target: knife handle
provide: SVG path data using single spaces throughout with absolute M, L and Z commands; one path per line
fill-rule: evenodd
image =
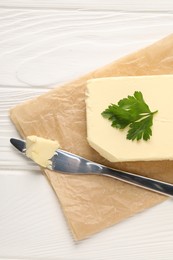
M 106 167 L 103 166 L 102 169 L 101 173 L 105 176 L 111 177 L 124 182 L 150 190 L 164 195 L 171 196 L 172 198 L 173 194 L 173 184 L 161 181 L 146 177 L 131 173 L 117 170 Z

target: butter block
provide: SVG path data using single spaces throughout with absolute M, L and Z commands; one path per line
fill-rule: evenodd
M 53 156 L 55 152 L 60 146 L 58 142 L 53 140 L 47 139 L 32 135 L 33 136 L 28 136 L 26 139 L 26 156 L 34 161 L 41 166 L 46 168 L 47 167 L 48 167 L 50 163 L 49 158 L 50 160 Z
M 101 156 L 112 162 L 135 161 L 145 161 L 168 160 L 173 160 L 173 75 L 155 75 L 153 76 L 138 76 L 116 77 L 94 79 L 87 81 L 86 98 L 87 128 L 87 139 L 91 147 L 95 149 Z M 152 133 L 150 140 L 146 141 L 143 140 L 137 141 L 126 140 L 126 136 L 128 129 L 121 130 L 111 127 L 111 122 L 103 117 L 101 114 L 110 104 L 117 104 L 120 99 L 125 98 L 129 95 L 133 95 L 135 91 L 141 91 L 145 101 L 149 106 L 151 111 L 159 110 L 154 116 L 153 120 Z

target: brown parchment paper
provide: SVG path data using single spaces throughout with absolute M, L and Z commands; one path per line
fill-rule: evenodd
M 85 92 L 86 80 L 91 78 L 117 76 L 136 75 L 169 74 L 173 74 L 173 34 L 148 47 L 112 63 L 64 86 L 53 90 L 39 97 L 19 105 L 12 109 L 10 113 L 11 118 L 21 136 L 25 138 L 28 135 L 36 135 L 52 139 L 58 139 L 63 149 L 77 154 L 97 162 L 121 169 L 152 177 L 173 183 L 173 162 L 169 161 L 150 162 L 116 163 L 110 163 L 104 159 L 88 145 L 86 138 L 85 103 Z M 87 237 L 150 207 L 165 200 L 166 197 L 107 177 L 95 176 L 70 176 L 52 172 L 46 170 L 44 172 L 58 197 L 65 216 L 75 239 L 79 240 Z

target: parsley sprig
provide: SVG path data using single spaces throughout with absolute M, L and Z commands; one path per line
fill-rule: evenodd
M 112 127 L 118 128 L 119 129 L 123 129 L 127 127 L 128 125 L 129 129 L 127 135 L 127 139 L 132 140 L 138 140 L 142 139 L 146 141 L 152 136 L 152 132 L 151 128 L 153 124 L 153 118 L 154 114 L 158 112 L 158 111 L 151 112 L 148 105 L 145 102 L 142 93 L 139 91 L 135 91 L 133 96 L 129 96 L 120 100 L 116 106 L 116 104 L 112 104 L 106 109 L 102 112 L 102 116 L 112 121 Z

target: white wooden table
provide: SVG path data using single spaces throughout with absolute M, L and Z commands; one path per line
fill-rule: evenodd
M 173 260 L 173 200 L 171 199 L 155 207 L 135 216 L 88 239 L 78 243 L 74 242 L 67 226 L 56 197 L 46 180 L 35 165 L 27 161 L 13 150 L 9 143 L 9 138 L 19 136 L 8 117 L 8 112 L 11 107 L 23 101 L 46 92 L 56 85 L 61 84 L 108 63 L 120 57 L 147 45 L 173 32 L 173 4 L 172 0 L 162 1 L 123 1 L 99 0 L 87 1 L 25 0 L 0 0 L 0 259 L 22 259 L 93 260 L 135 259 L 142 260 L 146 259 Z

